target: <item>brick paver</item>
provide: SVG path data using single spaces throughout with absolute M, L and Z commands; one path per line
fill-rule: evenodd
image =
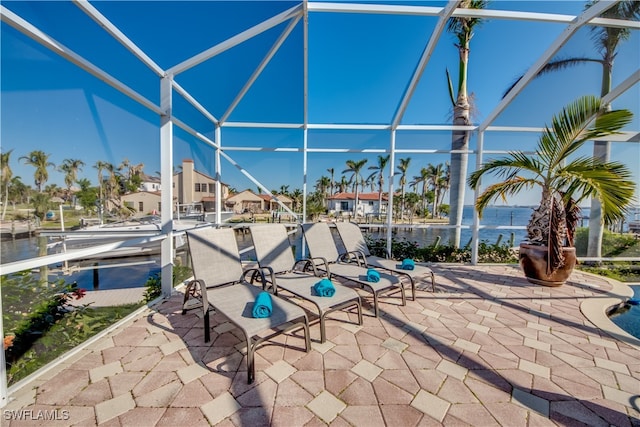
M 203 323 L 197 309 L 181 316 L 181 293 L 159 304 L 82 351 L 71 362 L 48 372 L 15 392 L 5 409 L 9 411 L 66 410 L 70 419 L 56 421 L 55 425 L 271 425 L 410 425 L 465 424 L 515 426 L 538 425 L 602 425 L 639 426 L 640 378 L 640 346 L 613 338 L 594 326 L 581 311 L 581 303 L 592 298 L 614 298 L 616 282 L 576 271 L 567 284 L 558 288 L 543 288 L 527 283 L 517 266 L 499 265 L 476 266 L 434 265 L 438 291 L 419 290 L 416 299 L 400 307 L 397 297 L 380 297 L 380 318 L 374 318 L 367 301 L 363 326 L 354 325 L 355 313 L 337 313 L 327 327 L 327 342 L 312 342 L 312 350 L 306 354 L 300 332 L 267 341 L 256 353 L 256 381 L 247 385 L 246 356 L 241 334 L 221 314 L 211 314 L 211 343 L 204 343 Z M 4 418 L 3 426 L 31 425 Z M 312 337 L 318 337 L 317 323 L 312 325 Z

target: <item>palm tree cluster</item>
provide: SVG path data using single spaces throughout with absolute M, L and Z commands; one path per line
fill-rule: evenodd
M 35 206 L 36 215 L 42 217 L 47 210 L 51 198 L 58 197 L 67 202 L 79 200 L 80 204 L 86 209 L 93 209 L 97 204 L 101 209 L 108 203 L 118 209 L 122 206 L 120 196 L 129 192 L 137 190 L 142 182 L 144 164 L 133 164 L 126 159 L 118 166 L 98 160 L 93 166 L 98 172 L 98 187 L 92 187 L 90 181 L 85 178 L 79 180 L 78 175 L 86 164 L 83 160 L 69 158 L 64 160 L 58 167 L 49 159 L 51 155 L 39 150 L 35 150 L 17 159 L 35 168 L 33 176 L 36 192 L 30 186 L 23 183 L 21 176 L 14 176 L 10 164 L 13 149 L 0 153 L 0 199 L 3 203 L 1 219 L 5 218 L 7 206 L 10 202 L 14 206 L 20 203 L 29 203 Z M 46 185 L 50 178 L 49 171 L 54 170 L 62 173 L 64 177 L 65 188 L 61 188 L 55 184 Z M 72 188 L 77 183 L 80 189 L 73 198 Z
M 396 218 L 401 219 L 406 213 L 411 217 L 419 211 L 426 216 L 430 210 L 432 218 L 439 216 L 445 195 L 449 189 L 450 173 L 449 163 L 435 165 L 430 164 L 420 169 L 420 174 L 409 181 L 407 176 L 411 162 L 411 157 L 399 159 L 395 175 L 399 177 L 400 192 L 394 196 L 396 205 L 395 209 L 401 214 Z M 353 160 L 347 160 L 339 180 L 335 181 L 335 168 L 328 168 L 329 176 L 323 175 L 315 181 L 315 192 L 312 198 L 313 202 L 325 207 L 327 198 L 338 193 L 353 192 L 355 197 L 354 210 L 358 203 L 359 195 L 369 189 L 373 193 L 378 193 L 378 206 L 382 206 L 382 201 L 385 194 L 385 176 L 389 173 L 385 171 L 389 165 L 390 156 L 379 155 L 376 159 L 376 163 L 365 168 L 369 159 Z M 414 192 L 406 193 L 407 186 L 412 187 Z M 369 175 L 364 174 L 365 169 L 371 171 Z M 428 204 L 432 204 L 429 211 Z M 416 194 L 419 189 L 421 194 Z

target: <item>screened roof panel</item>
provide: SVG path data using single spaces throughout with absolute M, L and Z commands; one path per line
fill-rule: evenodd
M 317 12 L 310 2 L 308 53 L 308 105 L 303 104 L 305 88 L 303 22 L 299 22 L 226 122 L 304 123 L 305 108 L 309 108 L 308 123 L 390 124 L 439 18 L 431 15 L 410 16 L 407 6 L 444 7 L 447 2 L 369 1 L 355 3 L 355 9 L 377 4 L 402 14 Z M 67 155 L 54 145 L 60 141 L 100 148 L 93 151 L 108 154 L 107 160 L 116 163 L 130 154 L 144 156 L 159 145 L 159 116 L 19 32 L 2 21 L 3 149 L 8 141 L 24 141 L 23 146 L 38 148 L 46 132 L 59 138 L 52 144 L 55 163 Z M 145 1 L 133 2 L 90 2 L 164 71 L 299 4 L 298 2 Z M 568 23 L 540 22 L 516 16 L 513 11 L 574 15 L 583 12 L 583 2 L 567 1 L 489 2 L 488 9 L 509 12 L 512 19 L 490 18 L 474 32 L 469 67 L 469 92 L 473 94 L 478 113 L 472 121 L 480 125 L 495 111 L 506 88 L 541 57 L 565 29 Z M 2 4 L 154 103 L 159 103 L 159 77 L 72 2 L 8 2 Z M 290 21 L 283 22 L 177 75 L 175 80 L 218 119 L 222 116 Z M 542 127 L 566 103 L 585 93 L 600 93 L 600 76 L 597 64 L 569 69 L 533 80 L 490 125 Z M 451 125 L 445 69 L 456 79 L 458 58 L 454 37 L 445 30 L 439 39 L 401 119 L 401 124 Z M 323 132 L 310 126 L 309 143 L 312 148 L 325 146 L 390 150 L 390 131 Z M 233 129 L 229 123 L 223 130 L 223 146 L 302 148 L 302 130 L 276 138 L 266 130 Z M 621 44 L 614 68 L 612 87 L 616 87 L 640 68 L 639 30 L 631 29 L 632 39 Z M 401 129 L 397 133 L 397 149 L 406 150 L 430 147 L 447 150 L 451 132 L 444 130 L 407 133 Z M 174 160 L 176 164 L 191 155 L 207 169 L 213 164 L 211 154 L 205 154 L 207 146 L 185 132 L 177 131 Z M 173 91 L 175 116 L 213 140 L 213 123 Z M 595 54 L 588 29 L 580 29 L 555 56 Z M 636 84 L 613 102 L 614 108 L 629 108 L 636 114 L 629 130 L 640 131 L 640 84 Z M 251 170 L 262 153 L 233 152 L 232 157 Z M 626 154 L 637 166 L 637 143 L 614 148 L 613 157 Z M 484 143 L 493 150 L 499 144 L 488 131 Z M 309 180 L 315 180 L 314 171 L 326 169 L 326 164 L 310 165 Z M 279 173 L 265 174 L 265 180 L 282 181 Z M 376 158 L 376 153 L 346 153 L 358 157 Z M 25 107 L 29 113 L 20 115 L 16 107 Z M 343 161 L 342 157 L 327 161 L 332 165 Z M 470 149 L 476 148 L 477 139 L 473 136 Z M 433 163 L 428 156 L 421 153 L 420 158 Z
M 222 117 L 287 25 L 283 23 L 231 49 L 225 51 L 191 68 L 176 76 L 176 81 L 193 96 L 218 119 Z M 300 54 L 302 47 L 301 41 L 287 40 L 286 43 L 268 65 L 264 72 L 257 79 L 258 90 L 263 90 L 265 82 L 273 87 L 291 86 L 295 82 L 299 82 L 300 88 L 289 87 L 289 90 L 296 90 L 301 94 L 302 80 Z M 252 88 L 252 93 L 248 93 L 245 99 L 241 100 L 241 106 L 249 102 L 254 106 L 263 105 L 269 101 L 268 94 L 264 94 L 258 99 L 254 98 L 256 88 Z M 244 117 L 238 117 L 235 113 L 230 119 L 236 121 L 269 121 L 266 117 L 248 117 L 245 112 Z M 273 91 L 270 96 L 281 96 Z M 301 108 L 301 98 L 296 107 Z M 290 121 L 296 117 L 288 117 Z M 271 70 L 277 69 L 276 74 Z M 300 114 L 297 119 L 301 120 Z
M 421 53 L 429 39 L 437 18 L 420 16 L 365 14 L 345 14 L 311 13 L 309 20 L 309 87 L 310 121 L 324 123 L 363 123 L 386 124 L 391 122 L 404 91 L 418 62 Z
M 92 2 L 93 5 L 163 68 L 167 69 L 268 19 L 298 4 L 298 2 L 260 1 L 130 1 L 116 2 Z M 139 25 L 143 21 L 148 25 Z
M 592 39 L 592 27 L 583 27 L 575 33 L 553 58 L 551 62 L 570 59 L 589 59 L 565 68 L 542 74 L 531 81 L 509 106 L 497 118 L 494 124 L 502 126 L 540 126 L 550 121 L 550 112 L 557 112 L 565 105 L 580 96 L 587 94 L 600 96 L 602 88 L 603 68 L 601 64 L 592 60 L 602 60 L 602 54 L 596 47 Z M 619 44 L 618 57 L 625 60 L 614 60 L 611 89 L 615 88 L 640 67 L 640 35 L 636 30 L 628 40 Z M 627 129 L 638 129 L 640 107 L 637 88 L 630 90 L 622 97 L 613 101 L 614 108 L 627 108 L 634 112 L 634 121 Z M 521 76 L 525 70 L 513 77 Z

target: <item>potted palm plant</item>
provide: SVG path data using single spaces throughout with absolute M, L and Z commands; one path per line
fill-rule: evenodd
M 601 202 L 603 219 L 607 225 L 623 218 L 633 199 L 635 186 L 630 169 L 618 162 L 603 162 L 591 157 L 580 157 L 576 153 L 587 141 L 616 133 L 631 121 L 632 113 L 627 110 L 608 111 L 597 96 L 584 96 L 564 107 L 560 113 L 552 118 L 551 128 L 546 127 L 539 139 L 535 153 L 531 155 L 520 152 L 511 152 L 505 157 L 488 161 L 479 169 L 470 175 L 468 182 L 474 189 L 479 187 L 482 175 L 494 175 L 500 181 L 485 188 L 476 201 L 475 206 L 480 215 L 490 202 L 499 198 L 503 200 L 524 190 L 540 187 L 542 195 L 540 205 L 533 212 L 527 228 L 528 240 L 520 244 L 520 263 L 525 275 L 530 282 L 547 286 L 560 286 L 568 279 L 576 263 L 574 233 L 579 220 L 579 205 L 582 200 L 596 196 Z

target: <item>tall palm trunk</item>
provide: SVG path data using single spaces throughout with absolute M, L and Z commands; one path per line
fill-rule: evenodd
M 604 229 L 601 202 L 596 198 L 592 198 L 591 203 L 589 219 L 589 234 L 587 252 L 587 257 L 602 257 L 602 252 L 603 233 Z M 613 66 L 613 56 L 611 51 L 607 51 L 602 64 L 603 68 L 601 92 L 602 98 L 609 93 L 611 89 L 611 85 Z M 611 142 L 607 141 L 594 141 L 593 150 L 593 158 L 603 162 L 610 161 Z M 611 111 L 611 105 L 607 104 L 604 109 Z
M 450 242 L 456 247 L 460 246 L 461 230 L 459 227 L 461 225 L 464 205 L 466 172 L 467 174 L 468 157 L 468 153 L 451 153 L 451 163 L 450 212 L 449 225 L 453 225 L 458 226 L 452 235 Z M 459 89 L 454 111 L 453 126 L 470 125 L 470 107 L 467 94 L 467 73 L 469 53 L 469 37 L 459 47 L 460 62 L 459 65 Z M 453 130 L 452 136 L 451 150 L 468 150 L 470 135 L 468 131 Z

